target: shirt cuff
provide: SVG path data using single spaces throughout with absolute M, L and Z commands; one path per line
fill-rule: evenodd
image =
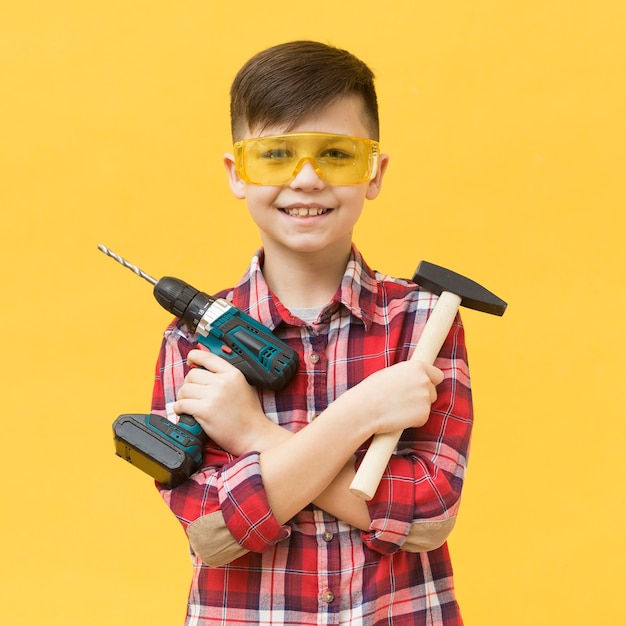
M 387 467 L 375 495 L 367 504 L 371 520 L 369 531 L 361 533 L 364 543 L 373 550 L 382 554 L 390 554 L 399 550 L 405 542 L 410 532 L 414 511 L 414 474 L 412 461 L 406 457 L 394 456 Z
M 275 518 L 269 505 L 261 476 L 258 452 L 252 452 L 223 467 L 218 493 L 221 510 L 227 527 L 238 543 L 251 552 L 261 552 L 269 546 L 290 537 L 290 528 L 279 524 Z

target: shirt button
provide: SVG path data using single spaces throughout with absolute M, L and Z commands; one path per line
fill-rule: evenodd
M 309 358 L 309 359 L 312 364 L 316 364 L 319 362 L 320 358 L 320 356 L 316 353 L 312 353 Z
M 329 590 L 328 590 L 323 593 L 323 598 L 324 602 L 328 603 L 332 603 L 334 601 L 335 597 L 333 593 Z
M 327 542 L 328 542 L 332 541 L 333 537 L 333 533 L 329 531 L 325 531 L 322 536 L 324 541 Z

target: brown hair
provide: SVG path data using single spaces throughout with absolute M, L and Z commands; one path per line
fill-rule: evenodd
M 357 95 L 362 98 L 366 125 L 370 130 L 371 139 L 379 140 L 379 125 L 377 99 L 374 83 L 374 74 L 366 64 L 347 51 L 314 41 L 294 41 L 269 48 L 255 55 L 240 69 L 233 82 L 230 93 L 231 132 L 234 140 L 240 139 L 246 128 L 261 127 L 276 124 L 294 125 L 312 113 L 322 109 L 342 97 Z

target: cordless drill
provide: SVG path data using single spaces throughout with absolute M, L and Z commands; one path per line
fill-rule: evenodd
M 222 298 L 215 298 L 199 291 L 180 279 L 165 276 L 158 281 L 104 246 L 98 245 L 101 251 L 154 285 L 153 293 L 158 303 L 176 317 L 180 318 L 189 331 L 196 335 L 197 342 L 238 368 L 244 375 L 249 384 L 262 388 L 278 390 L 284 387 L 296 372 L 298 365 L 298 353 L 275 337 L 269 329 Z M 122 414 L 114 421 L 113 430 L 116 454 L 151 476 L 165 487 L 172 488 L 184 481 L 199 467 L 207 437 L 198 422 L 190 415 L 181 415 L 177 424 L 164 417 L 153 414 Z

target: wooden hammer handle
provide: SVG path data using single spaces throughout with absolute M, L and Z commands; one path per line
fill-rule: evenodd
M 418 360 L 432 365 L 437 357 L 453 324 L 461 302 L 461 298 L 452 292 L 442 292 L 425 325 L 416 347 L 410 358 L 414 360 Z M 371 500 L 377 489 L 385 469 L 403 432 L 383 433 L 375 435 L 350 486 L 350 492 L 364 500 Z

